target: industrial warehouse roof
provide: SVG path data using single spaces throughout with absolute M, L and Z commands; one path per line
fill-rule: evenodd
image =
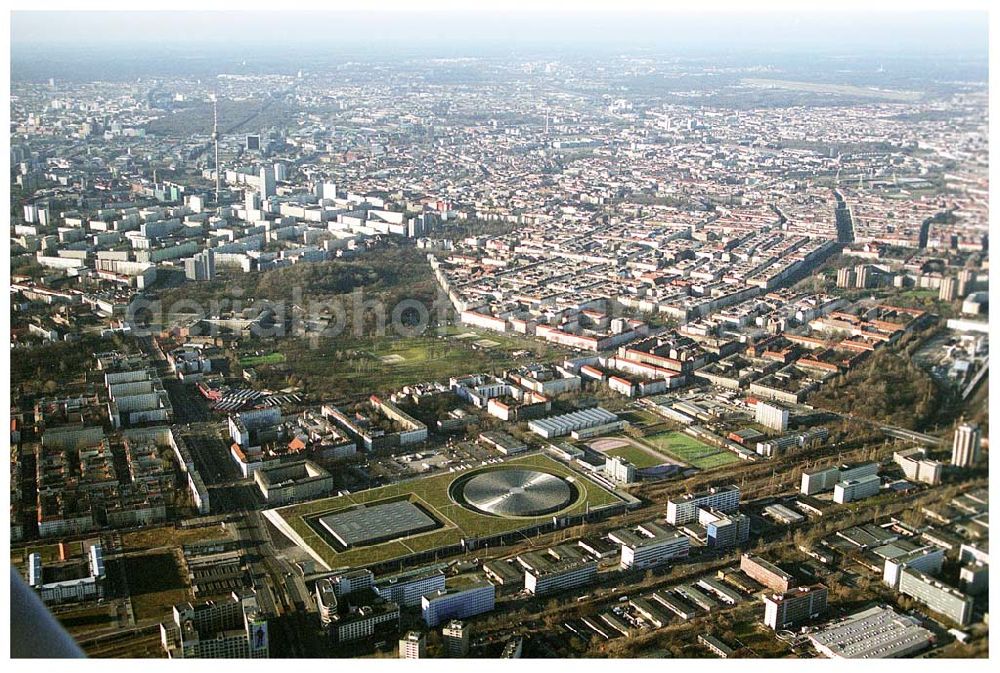
M 565 432 L 571 429 L 594 426 L 617 421 L 618 417 L 614 414 L 599 407 L 542 419 L 534 420 L 529 423 L 530 427 L 544 430 L 550 433 Z

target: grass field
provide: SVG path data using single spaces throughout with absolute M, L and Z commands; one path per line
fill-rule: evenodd
M 831 94 L 900 102 L 912 102 L 918 100 L 923 96 L 920 92 L 912 91 L 880 89 L 850 85 L 844 85 L 773 79 L 753 78 L 743 78 L 742 85 L 766 88 L 774 88 L 825 94 Z
M 738 457 L 731 452 L 720 448 L 709 446 L 681 432 L 666 432 L 645 437 L 643 440 L 661 452 L 700 469 L 709 469 L 740 461 Z
M 663 422 L 662 418 L 652 412 L 642 409 L 632 409 L 619 414 L 620 418 L 627 421 L 632 424 L 642 427 L 652 426 Z
M 246 367 L 246 366 L 278 364 L 284 362 L 286 358 L 282 353 L 275 352 L 266 355 L 245 357 L 240 359 L 240 365 Z
M 487 516 L 468 509 L 452 501 L 449 491 L 452 482 L 461 477 L 473 474 L 478 470 L 468 470 L 463 472 L 442 474 L 403 482 L 347 495 L 281 508 L 277 511 L 288 524 L 330 567 L 349 566 L 388 560 L 460 542 L 463 537 L 478 537 L 507 533 L 550 521 L 552 515 L 514 519 Z M 305 519 L 342 510 L 358 504 L 379 502 L 405 498 L 424 507 L 444 524 L 444 528 L 375 545 L 338 552 L 310 527 Z M 565 510 L 563 514 L 580 514 L 589 504 L 592 509 L 620 502 L 619 498 L 570 468 L 542 454 L 535 454 L 507 461 L 504 465 L 512 467 L 531 467 L 573 479 L 579 492 L 577 500 Z
M 218 526 L 183 529 L 167 526 L 137 530 L 124 533 L 122 537 L 122 544 L 126 551 L 132 551 L 165 547 L 177 547 L 190 543 L 231 537 L 222 527 Z
M 147 555 L 127 557 L 124 561 L 129 583 L 129 588 L 136 620 L 151 619 L 162 619 L 168 614 L 173 605 L 191 600 L 191 591 L 186 586 L 172 553 L 155 553 Z
M 316 345 L 290 340 L 282 345 L 288 366 L 319 394 L 325 392 L 351 395 L 371 392 L 384 393 L 405 385 L 430 380 L 444 380 L 452 376 L 504 368 L 515 364 L 514 351 L 529 350 L 534 361 L 556 361 L 565 356 L 562 351 L 519 337 L 484 333 L 476 335 L 498 344 L 489 348 L 474 348 L 473 340 L 453 338 L 464 331 L 450 328 L 447 336 L 439 336 L 434 329 L 421 336 L 403 337 L 356 337 L 348 336 L 320 340 Z
M 633 446 L 624 446 L 616 448 L 602 451 L 607 455 L 621 457 L 635 465 L 637 469 L 642 469 L 659 465 L 664 463 L 664 460 L 659 460 L 647 452 Z

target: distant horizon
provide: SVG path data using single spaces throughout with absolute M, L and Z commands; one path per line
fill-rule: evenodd
M 362 48 L 375 57 L 379 51 L 476 50 L 493 51 L 499 48 L 542 50 L 577 48 L 657 49 L 677 52 L 740 51 L 834 53 L 949 53 L 985 58 L 988 53 L 988 13 L 979 11 L 933 12 L 704 12 L 700 13 L 591 11 L 579 13 L 466 11 L 458 12 L 434 11 L 282 11 L 150 11 L 146 12 L 92 11 L 11 11 L 11 54 L 22 57 L 24 49 L 44 48 L 52 52 L 134 49 L 143 52 L 222 48 L 302 51 L 320 48 L 334 52 Z

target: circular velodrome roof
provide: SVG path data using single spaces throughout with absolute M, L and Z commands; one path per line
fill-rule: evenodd
M 501 469 L 478 475 L 469 480 L 464 486 L 462 493 L 464 500 L 474 508 L 487 513 L 502 516 L 536 516 L 559 510 L 566 506 L 573 497 L 573 491 L 566 481 L 556 476 L 539 471 L 516 469 Z

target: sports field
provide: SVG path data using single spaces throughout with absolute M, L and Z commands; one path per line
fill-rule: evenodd
M 709 469 L 740 461 L 738 457 L 730 451 L 707 445 L 684 433 L 671 431 L 644 437 L 643 441 L 667 455 L 700 469 Z
M 581 514 L 589 506 L 591 510 L 622 502 L 618 497 L 565 465 L 543 454 L 533 454 L 511 460 L 499 465 L 414 479 L 356 493 L 280 508 L 276 512 L 326 564 L 332 567 L 360 565 L 388 560 L 457 543 L 467 537 L 480 537 L 512 532 L 551 521 L 552 515 L 527 518 L 500 518 L 479 513 L 455 503 L 450 497 L 449 488 L 454 480 L 488 469 L 502 467 L 530 467 L 571 479 L 578 491 L 578 498 L 559 514 L 566 515 Z M 445 526 L 436 530 L 389 541 L 379 544 L 337 551 L 307 523 L 319 516 L 342 510 L 355 505 L 396 500 L 401 498 L 419 504 Z
M 658 459 L 647 452 L 633 446 L 621 446 L 621 447 L 605 450 L 604 453 L 609 456 L 615 456 L 626 459 L 639 469 L 657 466 L 667 461 L 662 459 Z

